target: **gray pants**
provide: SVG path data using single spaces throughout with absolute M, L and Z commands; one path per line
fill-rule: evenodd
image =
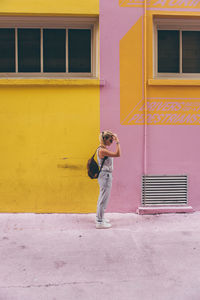
M 98 180 L 100 188 L 99 199 L 98 197 L 97 208 L 97 213 L 96 215 L 97 221 L 101 222 L 104 216 L 104 213 L 107 206 L 111 190 L 112 186 L 112 173 L 108 172 L 101 171 L 101 172 L 99 175 Z

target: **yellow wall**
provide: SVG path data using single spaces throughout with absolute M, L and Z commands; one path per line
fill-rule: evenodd
M 137 21 L 124 36 L 120 41 L 120 123 L 123 125 L 130 125 L 134 116 L 135 112 L 142 106 L 143 100 L 143 54 L 142 35 L 143 17 L 140 17 Z
M 144 16 L 141 16 L 123 37 L 120 41 L 120 121 L 122 125 L 140 125 L 144 124 L 144 89 L 145 87 L 148 107 L 148 124 L 155 125 L 200 125 L 199 106 L 199 90 L 200 84 L 198 78 L 188 79 L 190 78 L 181 79 L 165 78 L 159 79 L 154 78 L 153 69 L 155 60 L 153 51 L 155 47 L 154 42 L 154 27 L 153 19 L 155 15 L 161 18 L 167 17 L 184 17 L 185 20 L 199 17 L 200 12 L 177 12 L 155 11 L 147 10 L 146 27 L 146 41 L 144 39 Z M 144 64 L 145 60 L 147 73 L 146 80 L 146 87 L 144 84 Z M 143 52 L 145 43 L 146 42 L 146 59 L 144 60 Z M 175 104 L 170 104 L 174 101 Z
M 166 107 L 173 99 L 179 104 L 173 108 L 168 111 L 166 111 L 159 109 L 152 109 L 149 111 L 152 116 L 155 114 L 158 117 L 155 117 L 155 123 L 153 120 L 152 124 L 157 125 L 163 124 L 168 125 L 189 125 L 199 125 L 199 117 L 198 110 L 196 110 L 196 105 L 199 106 L 199 88 L 200 84 L 198 79 L 187 79 L 189 78 L 181 79 L 157 79 L 157 80 L 153 78 L 153 64 L 154 60 L 153 53 L 153 45 L 154 41 L 153 32 L 153 20 L 154 16 L 159 16 L 160 18 L 169 17 L 181 17 L 185 19 L 185 20 L 199 17 L 200 13 L 198 12 L 172 12 L 152 11 L 148 11 L 147 14 L 147 94 L 149 98 L 156 98 L 160 100 L 150 100 L 149 103 L 153 102 L 153 101 L 161 104 Z M 192 98 L 197 100 L 191 101 Z M 180 109 L 176 110 L 178 106 Z M 168 117 L 165 115 L 168 114 Z
M 49 80 L 46 85 L 44 80 L 31 79 L 31 84 L 23 80 L 20 86 L 20 80 L 0 80 L 0 129 L 1 133 L 0 158 L 0 197 L 1 201 L 0 212 L 95 212 L 98 193 L 98 184 L 87 176 L 86 163 L 98 144 L 98 135 L 100 128 L 99 81 L 90 84 L 88 80 L 76 81 L 58 80 L 57 82 L 52 80 L 53 86 Z M 98 1 L 94 0 L 74 1 L 65 0 L 53 1 L 24 1 L 8 0 L 1 3 L 0 13 L 51 13 L 80 14 L 95 15 L 99 14 Z
M 58 1 L 52 0 L 4 0 L 6 1 L 1 1 L 0 12 L 6 14 L 16 13 L 33 14 L 59 14 L 76 15 L 80 14 L 89 15 L 99 15 L 99 0 L 56 0 Z

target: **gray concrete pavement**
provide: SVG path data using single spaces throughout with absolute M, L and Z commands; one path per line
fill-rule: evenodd
M 145 216 L 134 214 L 107 214 L 113 225 L 112 229 L 96 230 L 94 224 L 95 214 L 0 214 L 0 300 L 73 300 L 77 299 L 88 300 L 200 300 L 200 212 L 190 214 L 172 214 Z

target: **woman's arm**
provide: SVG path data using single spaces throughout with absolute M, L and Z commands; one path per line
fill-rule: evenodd
M 120 157 L 121 153 L 121 150 L 119 140 L 117 136 L 118 135 L 113 135 L 113 140 L 117 141 L 116 142 L 116 151 L 114 152 L 108 150 L 104 148 L 102 148 L 99 150 L 99 154 L 100 158 L 104 158 L 104 156 L 115 157 Z

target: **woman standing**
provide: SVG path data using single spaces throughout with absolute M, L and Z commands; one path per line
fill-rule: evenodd
M 99 138 L 100 142 L 100 146 L 98 150 L 97 151 L 97 157 L 99 166 L 100 168 L 104 158 L 105 157 L 107 157 L 103 165 L 103 167 L 99 175 L 98 180 L 100 188 L 100 191 L 97 205 L 96 224 L 96 228 L 99 229 L 106 229 L 111 227 L 109 220 L 104 218 L 104 213 L 107 206 L 111 190 L 112 184 L 113 159 L 113 157 L 120 157 L 121 153 L 120 145 L 119 140 L 116 134 L 114 134 L 110 131 L 102 131 Z M 107 148 L 111 145 L 114 140 L 116 143 L 116 151 L 114 152 L 109 151 Z

